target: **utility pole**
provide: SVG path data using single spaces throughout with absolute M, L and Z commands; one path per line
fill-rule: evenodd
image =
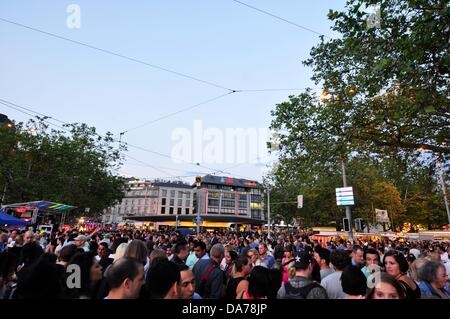
M 203 179 L 199 176 L 197 176 L 195 180 L 196 186 L 196 195 L 197 199 L 196 204 L 197 215 L 196 226 L 196 234 L 199 235 L 200 231 L 200 203 L 199 198 L 200 200 L 199 192 L 202 180 Z
M 268 200 L 268 211 L 267 209 L 268 213 L 268 238 L 272 237 L 271 236 L 270 223 L 270 189 L 267 190 Z
M 352 223 L 351 214 L 351 210 L 350 206 L 346 205 L 345 207 L 346 215 L 347 220 L 348 218 L 349 224 L 349 233 L 348 231 L 349 240 L 353 243 Z M 347 184 L 347 180 L 345 163 L 346 162 L 342 161 L 342 165 L 343 183 L 344 187 L 348 187 Z

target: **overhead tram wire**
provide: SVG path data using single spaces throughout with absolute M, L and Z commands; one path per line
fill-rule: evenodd
M 242 5 L 259 12 L 277 19 L 294 26 L 303 30 L 305 30 L 320 36 L 322 36 L 329 39 L 333 39 L 332 38 L 328 36 L 316 31 L 304 26 L 300 25 L 296 23 L 281 17 L 267 11 L 258 8 L 238 0 L 230 0 L 232 1 Z
M 216 83 L 198 78 L 187 74 L 169 69 L 164 67 L 131 57 L 109 50 L 75 40 L 65 37 L 49 32 L 36 28 L 13 21 L 0 17 L 0 21 L 14 25 L 46 35 L 55 38 L 79 45 L 101 52 L 121 58 L 130 61 L 149 67 L 156 69 L 179 76 L 211 86 L 232 92 L 236 91 L 234 90 Z
M 53 119 L 61 123 L 66 125 L 70 125 L 69 123 L 59 120 L 47 115 L 40 113 L 29 108 L 24 107 L 16 103 L 13 103 L 7 100 L 0 98 L 0 104 L 7 106 L 7 107 L 28 115 L 34 118 L 34 115 L 22 110 L 24 109 L 36 114 L 46 117 L 50 119 Z M 113 138 L 112 140 L 115 142 L 146 152 L 170 159 L 174 159 L 169 155 L 165 154 L 125 142 Z M 231 173 L 220 170 L 216 170 L 206 166 L 191 162 L 180 159 L 176 159 L 182 162 L 198 167 L 201 167 L 206 169 L 213 174 L 217 172 L 225 174 L 232 175 Z M 44 122 L 57 127 L 63 130 L 70 132 L 69 129 L 47 121 L 45 120 Z M 100 136 L 99 134 L 96 135 Z
M 143 127 L 154 123 L 167 118 L 193 109 L 202 105 L 204 105 L 227 96 L 236 92 L 237 91 L 232 91 L 212 98 L 190 106 L 183 108 L 179 110 L 165 115 L 150 121 L 126 130 L 120 133 L 120 135 L 124 135 L 124 134 L 129 132 Z

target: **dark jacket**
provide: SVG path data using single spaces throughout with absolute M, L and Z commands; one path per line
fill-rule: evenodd
M 204 299 L 218 299 L 223 297 L 224 293 L 224 272 L 220 269 L 220 265 L 215 261 L 211 258 L 209 259 L 202 259 L 197 262 L 194 267 L 193 270 L 196 282 L 196 292 Z

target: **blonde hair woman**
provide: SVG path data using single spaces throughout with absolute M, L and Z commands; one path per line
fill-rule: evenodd
M 261 259 L 258 250 L 254 249 L 250 249 L 247 253 L 247 256 L 250 260 L 252 264 L 252 267 L 261 266 L 267 268 L 268 268 L 268 265 L 264 262 Z

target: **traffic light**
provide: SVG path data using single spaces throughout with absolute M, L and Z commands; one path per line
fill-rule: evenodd
M 364 219 L 361 219 L 360 222 L 360 228 L 363 233 L 365 231 L 363 230 L 367 227 L 366 226 Z
M 349 220 L 348 218 L 343 218 L 343 223 L 344 231 L 348 232 L 350 231 L 350 227 Z

